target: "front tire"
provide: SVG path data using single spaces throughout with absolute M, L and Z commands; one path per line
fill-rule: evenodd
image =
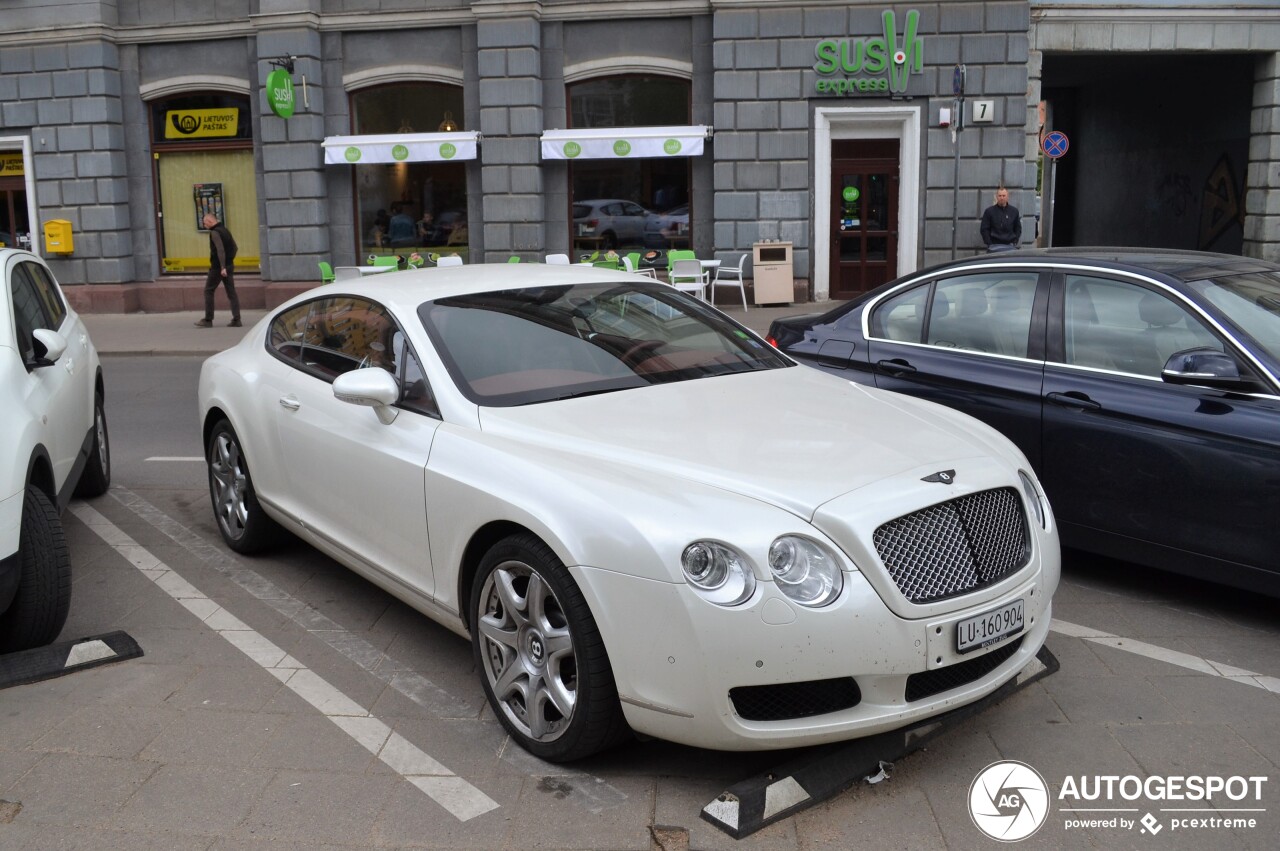
M 220 420 L 213 430 L 206 451 L 209 475 L 210 496 L 219 531 L 227 545 L 236 552 L 247 554 L 265 549 L 277 540 L 281 528 L 265 512 L 257 500 L 247 462 L 235 431 L 227 420 Z
M 81 497 L 95 497 L 104 494 L 109 488 L 111 477 L 111 461 L 107 423 L 103 398 L 101 393 L 95 391 L 94 410 L 94 441 L 87 463 L 75 490 L 75 495 Z
M 499 541 L 483 558 L 472 589 L 471 600 L 473 651 L 490 706 L 510 735 L 531 754 L 551 762 L 569 762 L 605 750 L 625 738 L 628 733 L 604 644 L 588 605 L 564 565 L 542 541 L 527 533 Z
M 65 624 L 69 611 L 71 595 L 71 566 L 69 552 L 57 507 L 43 491 L 33 485 L 28 485 L 25 491 L 20 530 L 20 576 L 15 596 L 9 607 L 0 618 L 0 654 L 47 645 L 57 637 Z

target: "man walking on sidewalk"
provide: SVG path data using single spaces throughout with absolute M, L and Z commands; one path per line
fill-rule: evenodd
M 211 252 L 210 259 L 210 267 L 204 288 L 205 306 L 205 316 L 195 323 L 196 327 L 211 327 L 214 313 L 214 295 L 219 282 L 223 282 L 229 300 L 232 317 L 228 327 L 241 327 L 240 307 L 234 284 L 234 261 L 237 251 L 237 245 L 229 230 L 212 214 L 206 212 L 202 221 L 209 234 Z

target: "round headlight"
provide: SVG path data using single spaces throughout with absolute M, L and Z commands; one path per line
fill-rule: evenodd
M 737 606 L 751 597 L 755 588 L 755 577 L 741 556 L 730 548 L 718 543 L 709 541 L 698 541 L 686 546 L 681 558 L 682 566 L 687 581 L 705 598 L 719 606 Z
M 769 566 L 777 585 L 784 594 L 799 604 L 812 607 L 824 606 L 840 594 L 843 584 L 843 576 L 837 559 L 825 549 L 813 541 L 797 536 L 783 536 L 776 539 L 770 547 L 768 555 Z
M 1027 500 L 1032 507 L 1038 524 L 1043 528 L 1047 528 L 1047 521 L 1044 504 L 1035 484 L 1025 472 L 1019 470 L 1019 475 Z

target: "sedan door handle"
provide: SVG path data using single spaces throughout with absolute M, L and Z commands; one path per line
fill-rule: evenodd
M 1073 391 L 1064 393 L 1054 392 L 1047 394 L 1046 399 L 1051 402 L 1060 406 L 1092 411 L 1101 409 L 1102 405 L 1082 393 Z
M 279 397 L 279 404 L 283 407 L 289 410 L 300 410 L 301 404 L 296 397 L 291 396 Z
M 913 374 L 917 371 L 915 367 L 910 365 L 906 360 L 896 358 L 888 360 L 881 360 L 877 362 L 877 367 L 883 371 L 893 375 L 902 375 Z

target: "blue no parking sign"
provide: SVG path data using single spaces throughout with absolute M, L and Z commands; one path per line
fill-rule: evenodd
M 1041 146 L 1046 156 L 1052 159 L 1057 159 L 1064 155 L 1067 151 L 1069 147 L 1069 140 L 1065 133 L 1058 131 L 1053 131 L 1045 135 L 1042 141 Z

